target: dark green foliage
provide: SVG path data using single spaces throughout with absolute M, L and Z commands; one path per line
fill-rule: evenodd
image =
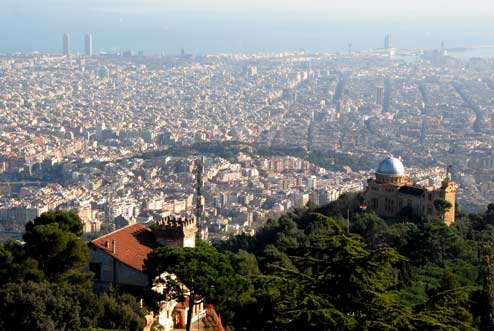
M 454 226 L 449 227 L 439 220 L 408 214 L 406 210 L 396 220 L 383 220 L 376 215 L 361 210 L 362 194 L 349 194 L 322 209 L 311 205 L 267 222 L 254 237 L 237 236 L 215 248 L 199 242 L 196 249 L 169 247 L 155 249 L 146 262 L 146 269 L 152 279 L 166 271 L 165 297 L 185 300 L 184 284 L 198 301 L 204 296 L 208 303 L 214 304 L 224 323 L 234 330 L 278 331 L 347 330 L 494 330 L 494 247 L 494 204 L 489 206 L 486 212 L 476 215 L 459 214 Z M 144 314 L 133 296 L 111 292 L 97 296 L 91 292 L 87 275 L 81 271 L 87 260 L 87 248 L 80 239 L 80 230 L 72 214 L 52 213 L 42 216 L 28 226 L 24 246 L 11 242 L 0 245 L 0 330 L 95 330 L 99 329 L 140 330 L 144 324 Z M 438 202 L 438 209 L 448 207 Z M 18 322 L 22 312 L 25 319 Z
M 444 212 L 444 211 L 449 209 L 453 206 L 452 205 L 449 201 L 442 199 L 438 199 L 433 202 L 435 209 L 440 212 Z
M 145 262 L 146 270 L 152 280 L 164 272 L 171 273 L 161 280 L 165 286 L 164 297 L 185 301 L 186 293 L 190 292 L 190 297 L 197 299 L 196 295 L 206 296 L 209 302 L 214 304 L 219 312 L 223 312 L 226 319 L 231 318 L 229 308 L 232 302 L 240 304 L 244 301 L 248 301 L 249 283 L 239 274 L 235 272 L 229 258 L 225 255 L 218 252 L 214 247 L 198 242 L 195 248 L 167 247 L 160 247 L 150 254 Z M 254 261 L 245 253 L 238 256 L 235 260 L 236 267 L 244 264 L 244 268 Z M 189 300 L 190 305 L 193 305 L 193 301 Z
M 113 329 L 135 331 L 142 330 L 145 324 L 144 311 L 134 297 L 129 294 L 118 294 L 111 292 L 102 294 L 99 298 L 102 309 L 102 313 L 97 322 L 97 326 L 107 329 Z
M 25 245 L 14 242 L 8 242 L 0 245 L 0 330 L 89 330 L 101 327 L 109 329 L 130 330 L 142 330 L 145 324 L 144 313 L 134 297 L 125 294 L 109 293 L 96 296 L 92 291 L 91 274 L 83 271 L 89 260 L 89 251 L 87 245 L 81 240 L 82 226 L 80 219 L 75 213 L 58 211 L 45 213 L 26 226 Z
M 21 244 L 11 241 L 4 244 L 0 244 L 0 284 L 10 283 L 11 282 L 40 281 L 44 279 L 44 274 L 38 267 L 38 261 L 32 258 L 27 256 Z
M 486 213 L 469 216 L 459 213 L 455 224 L 449 227 L 439 220 L 428 218 L 423 219 L 404 211 L 398 219 L 385 221 L 374 214 L 361 211 L 362 195 L 350 194 L 327 206 L 317 209 L 312 206 L 269 221 L 254 237 L 238 236 L 219 246 L 220 251 L 227 255 L 233 263 L 238 259 L 243 262 L 234 268 L 250 281 L 253 287 L 252 298 L 254 302 L 240 306 L 243 319 L 234 318 L 227 321 L 236 330 L 457 330 L 494 330 L 494 296 L 492 292 L 492 262 L 482 243 L 494 241 L 494 205 L 490 205 Z M 438 208 L 450 208 L 438 202 Z
M 360 213 L 355 216 L 352 221 L 350 229 L 352 233 L 356 233 L 362 236 L 365 242 L 370 249 L 377 249 L 375 248 L 386 246 L 386 235 L 388 231 L 388 227 L 384 220 L 380 218 L 376 215 L 372 213 Z
M 59 222 L 50 224 L 34 226 L 31 231 L 26 233 L 25 238 L 26 242 L 25 249 L 27 255 L 38 261 L 39 267 L 45 274 L 48 280 L 53 281 L 57 281 L 71 276 L 75 273 L 80 272 L 85 265 L 89 262 L 89 250 L 86 244 L 77 236 L 73 233 L 63 229 Z
M 446 272 L 441 279 L 438 287 L 427 290 L 428 300 L 423 304 L 417 305 L 416 312 L 420 319 L 416 325 L 422 330 L 477 330 L 473 324 L 473 317 L 470 311 L 469 289 L 461 286 L 458 277 L 450 272 Z
M 144 313 L 134 297 L 127 294 L 105 293 L 99 296 L 85 289 L 65 284 L 58 284 L 26 282 L 27 283 L 6 283 L 0 289 L 0 330 L 27 330 L 31 331 L 70 330 L 79 330 L 83 328 L 101 327 L 109 329 L 128 330 L 142 330 L 145 324 Z
M 221 157 L 230 160 L 236 159 L 240 153 L 249 155 L 270 156 L 292 156 L 308 160 L 320 167 L 328 169 L 341 171 L 341 165 L 346 165 L 355 170 L 367 170 L 375 166 L 374 161 L 362 156 L 357 160 L 354 155 L 338 152 L 326 153 L 318 151 L 308 151 L 304 148 L 298 148 L 272 147 L 267 148 L 243 142 L 235 141 L 229 141 L 217 142 L 214 141 L 210 142 L 201 142 L 186 146 L 171 147 L 165 150 L 146 152 L 138 156 L 144 159 L 149 159 L 164 156 L 180 156 L 203 155 L 209 155 Z
M 477 296 L 477 313 L 480 319 L 481 331 L 490 331 L 494 330 L 494 247 L 491 241 L 488 243 L 483 243 L 481 247 L 482 263 L 482 277 L 483 275 L 482 289 Z M 489 209 L 492 209 L 492 205 L 489 205 Z
M 57 223 L 60 229 L 66 232 L 70 232 L 78 237 L 82 237 L 83 229 L 82 222 L 79 216 L 75 212 L 71 211 L 66 211 L 60 210 L 58 211 L 49 211 L 42 214 L 31 222 L 26 225 L 26 231 L 27 235 L 32 232 L 34 227 L 41 225 L 47 225 Z
M 339 199 L 327 205 L 322 207 L 317 211 L 325 215 L 331 216 L 333 218 L 341 217 L 346 218 L 349 216 L 352 217 L 357 213 L 361 212 L 361 206 L 364 202 L 364 196 L 362 192 L 358 193 L 345 193 L 341 195 Z
M 60 286 L 55 286 L 44 283 L 38 283 L 28 282 L 26 283 L 10 283 L 3 285 L 0 289 L 0 325 L 1 330 L 51 331 L 60 330 L 79 330 L 81 326 L 80 315 L 81 308 L 77 303 L 77 298 L 71 288 Z
M 86 266 L 89 261 L 89 250 L 86 244 L 81 240 L 82 232 L 82 222 L 78 215 L 71 211 L 49 211 L 39 216 L 33 221 L 26 224 L 26 231 L 23 237 L 25 242 L 24 251 L 27 256 L 37 261 L 39 269 L 43 272 L 48 280 L 54 282 L 64 280 L 80 285 L 84 284 L 89 287 L 90 275 L 82 273 L 82 269 Z

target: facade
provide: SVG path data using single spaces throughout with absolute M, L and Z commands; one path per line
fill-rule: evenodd
M 382 86 L 377 86 L 376 89 L 376 96 L 375 100 L 376 104 L 377 105 L 382 107 L 384 104 L 384 87 Z
M 151 230 L 139 224 L 133 224 L 93 240 L 90 245 L 90 270 L 95 273 L 94 281 L 96 290 L 103 290 L 110 287 L 127 286 L 134 287 L 146 287 L 150 285 L 147 275 L 144 272 L 144 261 L 149 253 L 153 251 L 158 245 Z
M 93 43 L 92 36 L 91 34 L 87 34 L 85 37 L 85 55 L 89 57 L 91 57 L 93 54 Z
M 66 32 L 63 36 L 62 45 L 63 43 L 63 54 L 68 57 L 70 56 L 70 35 L 67 33 Z
M 5 221 L 14 222 L 14 223 L 23 225 L 33 220 L 37 217 L 41 215 L 41 213 L 48 211 L 48 208 L 44 207 L 45 208 L 34 207 L 18 206 L 16 207 L 4 208 L 0 208 L 0 220 Z
M 195 247 L 195 237 L 198 230 L 195 219 L 184 219 L 172 217 L 166 217 L 156 222 L 156 226 L 154 233 L 157 243 L 164 246 Z
M 440 185 L 423 187 L 417 184 L 406 175 L 405 168 L 400 160 L 392 157 L 388 157 L 380 163 L 374 178 L 368 180 L 368 185 L 365 195 L 366 203 L 369 209 L 374 211 L 380 216 L 386 218 L 395 218 L 407 207 L 414 213 L 419 216 L 430 216 L 439 218 L 450 226 L 455 220 L 456 184 L 447 175 Z
M 391 36 L 390 34 L 386 34 L 384 38 L 384 49 L 390 49 L 391 47 Z

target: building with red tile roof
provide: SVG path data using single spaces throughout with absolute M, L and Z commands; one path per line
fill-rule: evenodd
M 158 245 L 155 239 L 154 235 L 150 229 L 140 224 L 136 223 L 125 227 L 96 239 L 91 242 L 91 245 L 101 250 L 107 254 L 113 257 L 120 262 L 128 266 L 137 270 L 143 271 L 144 269 L 143 261 L 147 258 L 147 255 L 155 249 Z
M 194 247 L 197 228 L 195 220 L 167 217 L 157 222 L 155 231 L 140 224 L 132 224 L 91 241 L 90 246 L 90 270 L 95 274 L 94 278 L 95 290 L 100 291 L 112 287 L 121 287 L 142 289 L 143 292 L 152 289 L 159 293 L 152 285 L 144 270 L 144 263 L 148 254 L 161 245 L 188 247 Z M 160 325 L 167 331 L 185 325 L 188 307 L 188 297 L 186 302 L 168 301 L 160 302 L 160 311 L 158 317 Z M 201 300 L 194 308 L 192 321 L 197 323 L 207 315 Z

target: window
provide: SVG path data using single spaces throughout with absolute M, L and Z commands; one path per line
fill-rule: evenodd
M 372 208 L 377 209 L 378 207 L 378 199 L 374 198 L 372 200 Z
M 96 280 L 100 280 L 101 278 L 101 263 L 90 263 L 89 266 L 89 270 L 94 273 L 94 279 Z

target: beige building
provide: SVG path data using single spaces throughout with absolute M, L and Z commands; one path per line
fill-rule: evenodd
M 366 203 L 369 209 L 374 211 L 380 216 L 386 218 L 393 218 L 398 216 L 400 212 L 407 208 L 418 216 L 424 216 L 429 215 L 443 220 L 446 224 L 451 225 L 455 220 L 455 211 L 456 185 L 450 178 L 448 174 L 441 184 L 442 185 L 425 187 L 417 184 L 406 175 L 405 169 L 402 163 L 399 159 L 392 157 L 388 157 L 381 162 L 375 174 L 375 178 L 368 179 L 368 187 L 365 193 L 365 197 Z

